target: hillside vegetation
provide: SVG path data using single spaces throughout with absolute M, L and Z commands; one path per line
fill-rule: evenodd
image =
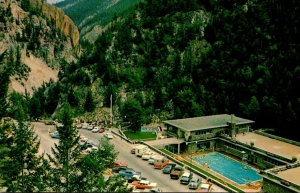
M 257 121 L 255 127 L 274 127 L 286 136 L 298 139 L 295 135 L 300 113 L 300 99 L 299 92 L 300 88 L 299 45 L 299 19 L 297 12 L 299 5 L 298 1 L 268 0 L 262 2 L 257 0 L 239 1 L 223 1 L 145 0 L 134 10 L 129 13 L 126 18 L 113 21 L 108 29 L 98 37 L 93 48 L 84 53 L 79 62 L 66 65 L 60 72 L 60 82 L 43 88 L 35 93 L 34 100 L 42 102 L 43 97 L 56 96 L 55 103 L 51 103 L 51 108 L 41 105 L 41 111 L 35 115 L 39 116 L 47 112 L 50 116 L 54 111 L 54 105 L 69 102 L 77 112 L 92 111 L 103 104 L 109 107 L 111 94 L 112 96 L 116 118 L 131 123 L 131 127 L 137 127 L 143 123 L 156 122 L 166 119 L 181 118 L 224 113 L 234 114 Z M 52 91 L 50 94 L 46 92 L 50 87 Z
M 30 95 L 34 90 L 50 81 L 57 80 L 60 63 L 66 61 L 71 62 L 76 60 L 77 55 L 75 49 L 79 39 L 76 40 L 76 33 L 72 33 L 78 29 L 61 11 L 54 11 L 58 9 L 39 0 L 28 0 L 16 1 L 4 0 L 0 2 L 0 118 L 4 116 L 15 116 L 16 108 L 19 103 L 25 107 L 26 113 L 29 113 L 30 108 Z M 50 10 L 54 10 L 53 14 L 46 14 Z M 59 28 L 63 22 L 64 27 Z M 73 32 L 69 29 L 73 28 Z
M 114 17 L 126 15 L 127 12 L 138 3 L 142 0 L 76 0 L 78 1 L 70 0 L 66 0 L 55 4 L 55 5 L 63 10 L 67 15 L 71 17 L 80 30 L 81 38 L 92 41 L 92 42 L 96 40 L 97 36 L 102 32 L 105 27 Z

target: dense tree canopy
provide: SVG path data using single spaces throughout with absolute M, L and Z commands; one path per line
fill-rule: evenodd
M 142 98 L 139 102 L 141 109 L 141 123 L 145 123 L 147 117 L 151 118 L 154 114 L 165 115 L 160 119 L 180 118 L 225 113 L 233 114 L 257 121 L 255 127 L 273 127 L 284 133 L 294 133 L 300 112 L 300 97 L 298 93 L 300 83 L 299 52 L 299 18 L 296 14 L 300 4 L 295 0 L 287 2 L 280 0 L 269 0 L 262 2 L 256 0 L 244 1 L 187 1 L 181 0 L 173 1 L 145 0 L 125 18 L 113 22 L 98 38 L 90 52 L 85 52 L 84 56 L 76 66 L 74 73 L 64 74 L 61 78 L 60 86 L 63 87 L 60 100 L 64 100 L 63 96 L 69 92 L 68 82 L 76 84 L 79 88 L 92 86 L 97 93 L 102 95 L 104 104 L 109 107 L 109 95 L 114 94 L 114 105 L 121 107 L 129 101 L 125 99 L 141 93 Z M 88 75 L 90 83 L 86 84 L 79 80 L 85 80 Z M 126 116 L 123 111 L 122 117 Z

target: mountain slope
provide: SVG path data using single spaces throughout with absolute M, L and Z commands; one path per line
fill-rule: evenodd
M 7 69 L 10 75 L 11 85 L 10 91 L 16 91 L 24 93 L 25 89 L 31 94 L 34 88 L 41 86 L 43 82 L 47 82 L 51 79 L 56 80 L 61 61 L 75 61 L 77 57 L 74 50 L 78 44 L 79 38 L 78 29 L 68 17 L 64 15 L 62 11 L 57 8 L 38 0 L 30 0 L 14 1 L 4 0 L 0 5 L 0 55 L 2 56 L 1 69 Z
M 300 58 L 299 26 L 300 22 L 297 12 L 300 6 L 298 1 L 268 0 L 263 2 L 255 0 L 233 2 L 229 1 L 163 0 L 144 0 L 137 9 L 129 13 L 126 17 L 113 21 L 106 31 L 99 36 L 95 43 L 93 48 L 85 52 L 78 63 L 64 70 L 59 84 L 61 99 L 61 103 L 68 101 L 78 112 L 91 89 L 99 102 L 109 107 L 111 94 L 116 109 L 115 115 L 127 122 L 129 112 L 124 107 L 132 105 L 135 110 L 139 116 L 135 118 L 144 123 L 152 122 L 175 118 L 181 118 L 224 113 L 234 114 L 256 121 L 256 127 L 273 127 L 286 136 L 299 140 L 295 135 L 300 115 L 300 70 L 299 66 Z
M 125 14 L 131 8 L 142 0 L 81 0 L 75 1 L 71 0 L 67 0 L 58 3 L 54 5 L 60 8 L 68 15 L 69 15 L 79 28 L 80 32 L 82 38 L 94 41 L 101 32 L 104 26 L 108 24 L 115 16 L 121 16 Z
M 57 81 L 58 79 L 58 71 L 57 69 L 53 69 L 47 66 L 47 64 L 42 60 L 32 55 L 29 56 L 31 57 L 28 57 L 24 55 L 22 59 L 22 61 L 25 65 L 29 67 L 30 71 L 27 76 L 25 80 L 19 81 L 14 78 L 16 78 L 15 76 L 11 77 L 11 89 L 19 93 L 25 93 L 25 89 L 28 93 L 33 93 L 33 88 L 38 88 L 42 86 L 45 82 L 49 82 L 50 80 Z

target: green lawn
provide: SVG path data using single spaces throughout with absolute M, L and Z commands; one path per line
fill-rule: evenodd
M 148 132 L 138 132 L 134 133 L 130 131 L 124 131 L 124 135 L 125 134 L 127 138 L 134 140 L 143 140 L 156 139 L 156 133 Z

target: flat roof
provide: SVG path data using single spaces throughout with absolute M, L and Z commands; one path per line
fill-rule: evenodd
M 276 175 L 277 176 L 283 179 L 299 185 L 300 185 L 300 167 L 295 167 L 297 168 L 287 169 L 288 170 L 278 172 Z
M 278 140 L 274 139 L 261 135 L 251 132 L 247 132 L 249 133 L 241 134 L 237 134 L 236 139 L 236 140 L 241 142 L 244 143 L 249 144 L 252 142 L 254 143 L 254 147 L 258 148 L 277 155 L 290 159 L 294 156 L 299 160 L 300 160 L 300 147 L 295 145 Z
M 227 122 L 231 122 L 231 115 L 227 114 L 221 114 L 217 115 L 214 115 L 198 117 L 182 119 L 170 120 L 162 121 L 166 124 L 168 124 L 186 131 L 192 131 L 210 129 L 215 128 L 224 127 L 228 126 Z M 236 124 L 237 125 L 254 123 L 254 121 L 238 117 L 237 117 L 233 115 L 233 120 Z

